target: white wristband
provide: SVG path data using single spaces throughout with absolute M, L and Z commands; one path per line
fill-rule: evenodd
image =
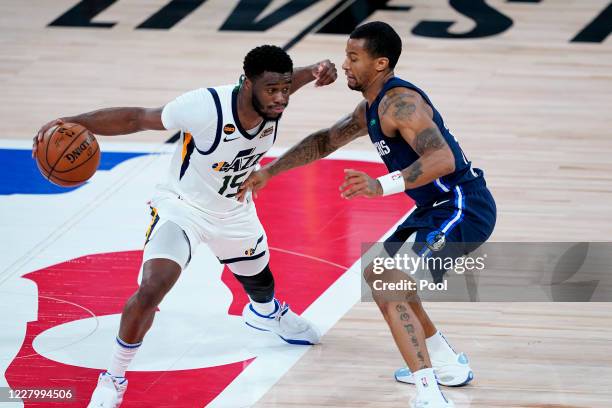
M 381 185 L 383 192 L 383 196 L 399 193 L 405 191 L 405 184 L 403 176 L 401 171 L 396 171 L 377 178 Z

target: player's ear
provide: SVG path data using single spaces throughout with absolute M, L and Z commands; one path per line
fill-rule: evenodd
M 375 69 L 379 72 L 385 71 L 385 70 L 389 68 L 389 59 L 385 57 L 379 57 L 381 58 L 377 58 L 375 64 Z
M 247 77 L 243 75 L 243 76 L 241 79 L 241 87 L 243 87 L 248 90 L 251 90 L 253 87 L 253 81 Z

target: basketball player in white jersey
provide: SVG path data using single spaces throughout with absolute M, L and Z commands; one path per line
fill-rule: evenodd
M 140 286 L 124 307 L 114 353 L 107 371 L 101 374 L 88 407 L 119 407 L 127 386 L 125 373 L 153 322 L 155 310 L 189 262 L 193 251 L 200 242 L 207 244 L 221 263 L 226 264 L 242 284 L 250 299 L 243 312 L 245 323 L 254 328 L 275 333 L 287 343 L 308 345 L 318 343 L 320 335 L 310 323 L 290 310 L 288 306 L 274 298 L 274 280 L 269 267 L 269 255 L 266 236 L 250 196 L 242 203 L 235 199 L 240 183 L 246 179 L 276 139 L 278 121 L 287 105 L 291 93 L 315 79 L 317 86 L 331 84 L 337 77 L 335 66 L 329 60 L 294 71 L 292 61 L 285 51 L 275 46 L 264 45 L 250 51 L 244 59 L 244 74 L 237 85 L 202 88 L 186 93 L 160 108 L 110 108 L 54 120 L 43 126 L 34 139 L 33 154 L 45 133 L 56 124 L 66 122 L 79 123 L 98 135 L 122 135 L 144 130 L 181 129 L 183 142 L 178 145 L 172 160 L 167 180 L 159 186 L 151 202 L 153 218 L 146 237 Z

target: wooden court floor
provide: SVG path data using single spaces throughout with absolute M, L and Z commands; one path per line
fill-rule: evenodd
M 56 117 L 108 106 L 160 106 L 189 89 L 235 82 L 241 72 L 242 57 L 250 48 L 265 43 L 286 45 L 297 66 L 329 58 L 340 68 L 348 29 L 358 21 L 383 20 L 395 26 L 404 41 L 404 50 L 395 74 L 425 88 L 475 166 L 483 169 L 498 206 L 498 221 L 492 240 L 501 242 L 562 241 L 609 241 L 612 234 L 612 39 L 607 34 L 612 26 L 611 6 L 606 0 L 506 1 L 456 1 L 454 9 L 445 0 L 319 1 L 275 20 L 276 12 L 291 1 L 237 1 L 211 0 L 202 2 L 178 21 L 160 11 L 176 2 L 160 0 L 83 1 L 3 0 L 0 15 L 0 139 L 30 139 L 41 124 Z M 477 377 L 470 386 L 447 391 L 458 407 L 494 407 L 603 408 L 612 405 L 612 331 L 609 326 L 612 303 L 433 303 L 425 305 L 455 348 L 469 354 Z M 406 407 L 413 388 L 393 381 L 392 373 L 402 362 L 375 304 L 358 303 L 323 337 L 323 344 L 310 349 L 256 405 L 260 407 Z M 348 90 L 342 73 L 335 84 L 318 90 L 310 86 L 295 94 L 283 119 L 277 145 L 286 148 L 313 131 L 330 124 L 355 106 L 361 96 Z M 162 132 L 128 135 L 116 141 L 163 143 L 171 134 Z M 346 148 L 358 152 L 373 149 L 365 137 Z M 69 11 L 83 3 L 80 16 Z

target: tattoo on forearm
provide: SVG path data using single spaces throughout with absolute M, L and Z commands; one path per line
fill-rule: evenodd
M 360 132 L 361 126 L 353 120 L 348 121 L 344 122 L 339 126 L 338 131 L 340 137 L 344 140 L 347 138 L 351 139 Z
M 325 156 L 328 149 L 329 129 L 324 129 L 310 135 L 293 147 L 278 159 L 269 167 L 269 171 L 274 175 L 286 170 L 306 164 Z
M 421 162 L 417 160 L 411 165 L 407 168 L 402 171 L 403 176 L 405 181 L 412 183 L 416 181 L 417 180 L 419 176 L 423 174 Z
M 421 156 L 426 153 L 433 150 L 437 150 L 442 148 L 447 144 L 440 132 L 437 128 L 427 128 L 416 135 L 415 142 L 415 152 Z
M 320 130 L 312 134 L 293 147 L 276 161 L 268 168 L 273 176 L 283 171 L 304 165 L 326 156 L 352 140 L 361 133 L 362 128 L 358 122 L 349 114 L 338 126 L 332 136 L 332 129 L 326 129 Z

